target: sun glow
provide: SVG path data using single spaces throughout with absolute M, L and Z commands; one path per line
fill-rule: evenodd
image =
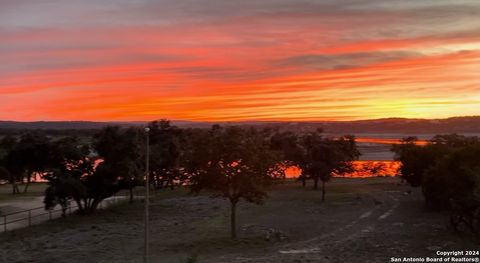
M 480 41 L 478 27 L 480 21 L 474 10 L 480 10 L 480 4 L 461 0 L 455 2 L 456 13 L 448 11 L 448 5 L 431 3 L 436 15 L 418 13 L 418 6 L 408 1 L 386 10 L 383 1 L 375 0 L 362 7 L 350 1 L 337 1 L 331 3 L 285 0 L 278 4 L 250 2 L 241 8 L 234 4 L 208 0 L 201 4 L 196 2 L 183 7 L 187 9 L 184 14 L 173 2 L 166 1 L 160 6 L 152 2 L 121 0 L 112 5 L 82 1 L 81 8 L 73 8 L 67 4 L 55 3 L 56 9 L 45 10 L 43 5 L 31 5 L 44 11 L 40 14 L 34 7 L 26 9 L 22 3 L 0 4 L 0 17 L 7 18 L 0 27 L 2 62 L 0 66 L 0 119 L 25 120 L 149 120 L 161 118 L 218 121 L 255 120 L 352 120 L 391 117 L 434 118 L 480 114 Z M 161 15 L 151 16 L 150 10 L 157 10 Z M 59 9 L 66 16 L 58 16 Z M 293 2 L 297 8 L 288 8 Z

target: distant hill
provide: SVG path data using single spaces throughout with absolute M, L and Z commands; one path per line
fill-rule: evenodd
M 350 121 L 329 121 L 307 122 L 264 122 L 260 121 L 230 122 L 225 122 L 217 123 L 225 126 L 234 125 L 264 127 L 276 127 L 284 130 L 301 131 L 308 131 L 320 128 L 329 133 L 392 133 L 415 134 L 459 133 L 480 133 L 480 116 L 471 116 L 467 117 L 456 117 L 444 119 L 416 119 L 394 118 L 370 120 Z M 111 125 L 117 125 L 125 127 L 130 126 L 138 126 L 145 125 L 147 122 L 101 122 L 79 121 L 48 121 L 28 122 L 0 121 L 0 130 L 22 130 L 31 129 L 54 130 L 95 130 Z M 171 124 L 181 127 L 207 128 L 216 123 L 214 122 L 197 122 L 191 121 L 173 120 Z
M 42 121 L 28 122 L 6 121 L 0 121 L 0 130 L 12 129 L 19 130 L 94 130 L 103 128 L 107 126 L 119 126 L 123 127 L 138 126 L 143 126 L 149 123 L 145 121 L 121 122 L 104 122 L 82 121 Z M 202 122 L 198 122 L 178 120 L 173 120 L 171 124 L 181 127 L 209 127 L 215 123 Z
M 54 130 L 61 130 L 94 129 L 99 129 L 105 127 L 109 125 L 113 125 L 128 126 L 133 125 L 136 123 L 116 122 L 101 122 L 79 121 L 47 121 L 27 122 L 5 121 L 0 121 L 0 129 L 31 129 Z
M 328 133 L 348 133 L 352 134 L 361 133 L 389 133 L 412 134 L 429 134 L 452 133 L 480 133 L 480 116 L 473 116 L 471 117 L 456 117 L 444 119 L 416 119 L 394 118 L 370 120 L 350 121 L 307 122 L 303 122 L 289 123 L 290 129 L 295 130 L 312 130 L 317 128 L 321 128 Z

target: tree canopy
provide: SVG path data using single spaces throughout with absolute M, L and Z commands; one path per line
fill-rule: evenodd
M 322 181 L 322 201 L 324 201 L 326 190 L 325 183 L 329 181 L 333 175 L 340 175 L 352 170 L 352 161 L 357 160 L 360 154 L 357 148 L 354 136 L 329 137 L 323 136 L 321 129 L 317 131 L 302 135 L 298 135 L 291 132 L 276 133 L 272 138 L 272 144 L 275 149 L 280 149 L 283 153 L 283 158 L 291 164 L 299 167 L 302 171 L 300 178 L 305 186 L 306 179 L 312 179 L 314 183 L 314 189 L 318 189 L 318 183 Z
M 465 223 L 472 231 L 480 234 L 480 139 L 477 137 L 469 137 L 453 134 L 451 135 L 438 135 L 431 139 L 426 146 L 417 145 L 415 138 L 409 138 L 404 140 L 402 144 L 396 146 L 392 149 L 396 154 L 396 159 L 402 162 L 401 171 L 401 176 L 411 185 L 415 187 L 421 187 L 428 208 L 444 210 L 449 209 L 452 213 L 452 223 L 456 229 L 460 222 Z
M 196 137 L 192 144 L 189 158 L 194 166 L 190 166 L 190 171 L 194 173 L 191 177 L 191 187 L 192 191 L 197 193 L 204 190 L 211 192 L 213 197 L 220 197 L 228 200 L 231 205 L 231 234 L 232 238 L 236 238 L 236 209 L 237 205 L 240 200 L 260 204 L 267 197 L 266 188 L 271 182 L 271 173 L 275 170 L 278 163 L 277 157 L 271 147 L 269 134 L 258 131 L 254 129 L 244 129 L 237 127 L 231 127 L 223 128 L 215 125 L 210 131 L 201 133 L 203 136 Z

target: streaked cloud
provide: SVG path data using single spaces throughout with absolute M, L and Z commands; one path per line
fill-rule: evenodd
M 327 0 L 323 1 L 297 0 L 232 1 L 198 0 L 175 1 L 169 0 L 72 0 L 67 2 L 58 0 L 2 0 L 0 6 L 0 119 L 34 120 L 43 119 L 141 120 L 163 118 L 202 120 L 237 120 L 252 119 L 273 120 L 360 119 L 390 117 L 420 117 L 431 118 L 480 114 L 480 3 L 475 0 L 391 0 Z

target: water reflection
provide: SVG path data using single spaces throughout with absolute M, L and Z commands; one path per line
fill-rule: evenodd
M 343 174 L 337 174 L 333 176 L 338 177 L 361 178 L 372 177 L 378 177 L 376 176 L 385 177 L 389 177 L 396 176 L 400 167 L 400 162 L 396 161 L 353 161 L 353 171 L 349 173 Z M 291 166 L 285 169 L 285 174 L 286 178 L 298 178 L 301 174 L 301 169 L 296 166 Z

